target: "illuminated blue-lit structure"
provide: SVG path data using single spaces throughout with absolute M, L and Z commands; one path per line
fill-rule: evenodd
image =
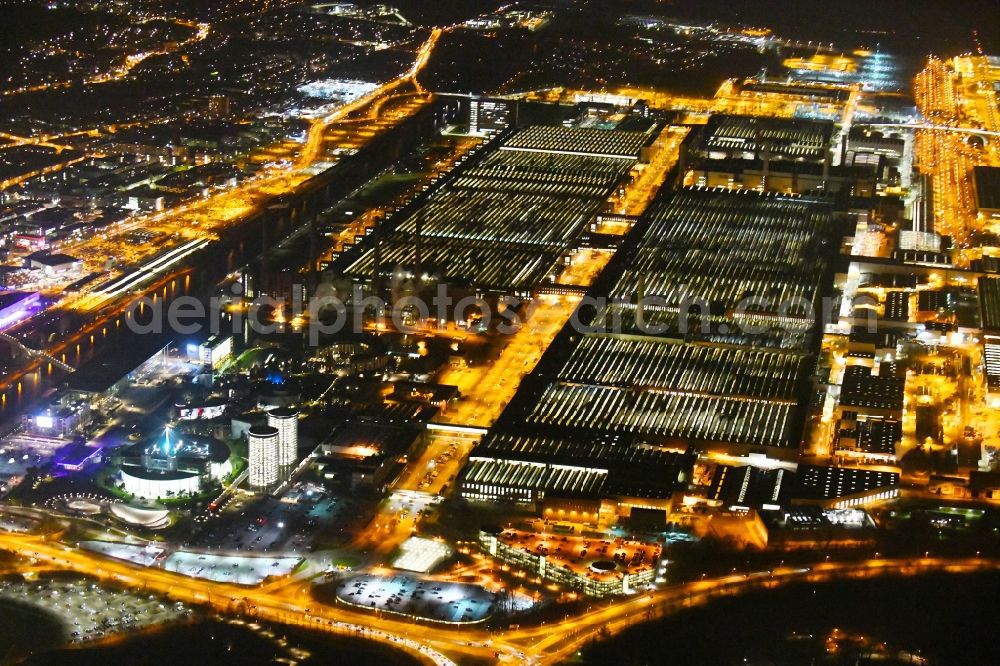
M 36 292 L 9 291 L 0 293 L 0 330 L 7 328 L 29 316 L 32 312 L 40 306 L 40 295 Z
M 132 447 L 122 456 L 121 479 L 125 490 L 139 498 L 150 499 L 199 493 L 211 482 L 225 478 L 231 473 L 230 452 L 228 445 L 213 438 L 179 432 L 167 425 L 162 435 L 150 442 Z
M 278 407 L 291 407 L 301 402 L 301 387 L 298 380 L 275 369 L 268 369 L 259 385 L 257 396 L 257 402 L 258 408 L 267 409 Z

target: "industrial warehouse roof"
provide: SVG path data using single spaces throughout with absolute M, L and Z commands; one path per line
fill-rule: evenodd
M 989 391 L 995 391 L 1000 390 L 1000 347 L 992 336 L 1000 335 L 1000 279 L 983 277 L 978 280 L 979 299 L 981 310 L 982 329 L 989 337 L 984 345 L 984 359 L 985 373 Z
M 1000 278 L 989 278 L 983 277 L 978 280 L 979 301 L 981 308 L 981 316 L 983 331 L 989 333 L 1000 333 Z
M 873 453 L 895 455 L 897 444 L 902 440 L 902 425 L 900 421 L 894 420 L 870 419 L 857 423 L 857 442 L 858 448 L 867 453 Z
M 552 274 L 564 253 L 574 244 L 589 222 L 601 210 L 612 191 L 626 179 L 637 158 L 639 143 L 647 134 L 614 131 L 535 127 L 501 138 L 479 158 L 460 168 L 416 209 L 393 225 L 377 249 L 372 242 L 345 258 L 345 273 L 360 279 L 372 278 L 378 260 L 380 275 L 413 269 L 419 261 L 421 272 L 453 284 L 465 284 L 497 292 L 530 291 Z M 583 146 L 613 153 L 616 145 L 626 158 L 567 152 L 570 148 Z M 592 134 L 609 135 L 599 140 Z
M 716 114 L 710 118 L 703 132 L 699 148 L 706 152 L 721 152 L 754 153 L 768 151 L 773 158 L 806 159 L 820 161 L 824 160 L 830 147 L 834 124 L 829 121 L 799 120 Z
M 793 402 L 770 402 L 722 396 L 702 395 L 676 392 L 565 384 L 551 384 L 545 390 L 538 406 L 529 417 L 529 422 L 544 425 L 585 428 L 590 427 L 603 431 L 652 436 L 670 440 L 692 440 L 709 443 L 730 443 L 781 447 L 790 445 L 791 427 L 796 406 Z
M 571 383 L 592 383 L 726 395 L 783 399 L 794 399 L 796 382 L 805 357 L 799 354 L 765 350 L 715 346 L 662 339 L 595 334 L 585 336 L 558 373 L 558 379 Z
M 81 365 L 67 380 L 70 389 L 88 393 L 104 393 L 156 354 L 172 343 L 172 337 L 164 334 L 128 334 L 127 339 L 115 345 L 113 349 Z
M 782 505 L 786 503 L 795 485 L 796 474 L 784 468 L 767 469 L 750 466 L 739 466 L 717 465 L 712 480 L 708 496 L 709 499 L 721 501 L 727 506 L 738 506 L 756 508 L 767 506 Z
M 508 433 L 491 433 L 476 448 L 462 474 L 462 483 L 548 491 L 565 496 L 613 496 L 666 497 L 687 482 L 695 459 L 694 454 L 663 450 L 636 444 L 624 438 L 590 438 L 568 439 Z
M 67 254 L 62 253 L 34 252 L 26 258 L 34 263 L 49 266 L 55 267 L 82 262 L 82 260 Z
M 805 344 L 805 335 L 815 327 L 815 312 L 802 304 L 816 303 L 827 262 L 831 209 L 828 203 L 814 199 L 752 192 L 686 189 L 656 203 L 644 219 L 645 227 L 637 246 L 628 249 L 628 256 L 619 265 L 623 268 L 609 293 L 625 330 L 634 328 L 638 298 L 647 299 L 642 315 L 648 327 L 663 326 L 677 334 L 677 312 L 683 308 L 693 316 L 711 312 L 712 330 L 702 333 L 699 323 L 689 326 L 686 335 L 699 335 L 722 342 L 799 346 Z
M 536 433 L 555 438 L 581 439 L 616 436 L 665 445 L 694 445 L 745 452 L 761 447 L 794 450 L 800 443 L 805 387 L 811 356 L 804 351 L 817 323 L 811 305 L 818 300 L 825 274 L 831 211 L 829 203 L 815 199 L 758 193 L 690 189 L 672 193 L 656 202 L 592 290 L 594 296 L 611 296 L 590 323 L 598 332 L 583 335 L 566 330 L 566 344 L 552 346 L 530 377 L 526 379 L 500 421 L 503 431 Z M 681 327 L 678 313 L 694 303 Z
M 470 458 L 468 463 L 463 470 L 461 482 L 463 486 L 478 484 L 504 488 L 552 492 L 558 495 L 601 497 L 606 495 L 605 489 L 608 475 L 607 470 L 581 467 L 556 467 L 549 464 L 512 460 L 474 457 Z
M 742 85 L 742 90 L 757 93 L 772 95 L 779 94 L 784 95 L 822 99 L 829 102 L 846 102 L 850 94 L 849 90 L 841 87 L 814 85 L 790 85 L 783 83 L 748 83 Z
M 889 320 L 907 322 L 909 318 L 909 307 L 910 293 L 902 291 L 892 291 L 887 294 L 885 304 L 885 318 Z
M 922 290 L 918 292 L 917 307 L 917 312 L 935 312 L 952 307 L 955 301 L 955 295 L 953 291 L 949 290 Z
M 652 141 L 655 135 L 651 132 L 614 131 L 592 128 L 570 128 L 559 126 L 533 126 L 527 128 L 513 137 L 502 146 L 502 150 L 520 150 L 562 153 L 580 155 L 614 157 L 630 159 L 638 158 L 640 150 Z
M 1000 211 L 1000 167 L 976 166 L 974 170 L 974 181 L 977 210 Z
M 417 434 L 412 428 L 381 423 L 373 423 L 352 419 L 334 432 L 323 445 L 324 449 L 347 453 L 356 452 L 356 455 L 393 454 L 406 450 L 416 440 Z
M 800 464 L 798 468 L 797 482 L 793 495 L 794 499 L 811 500 L 829 500 L 898 486 L 900 477 L 898 473 L 873 470 Z
M 870 368 L 863 366 L 851 366 L 846 369 L 841 390 L 840 403 L 847 407 L 870 408 L 895 411 L 903 409 L 905 379 L 882 367 L 879 375 L 873 375 Z
M 796 411 L 797 390 L 805 369 L 805 356 L 792 352 L 706 345 L 662 339 L 602 334 L 585 335 L 537 398 L 530 398 L 525 421 L 536 426 L 562 430 L 587 430 L 675 440 L 787 446 L 792 436 L 791 424 Z
M 1000 345 L 987 342 L 984 346 L 984 361 L 986 378 L 989 392 L 995 392 L 1000 391 Z

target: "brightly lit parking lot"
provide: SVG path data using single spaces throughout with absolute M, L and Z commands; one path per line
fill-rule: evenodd
M 206 521 L 199 534 L 191 540 L 190 545 L 194 547 L 234 552 L 301 554 L 309 551 L 315 533 L 334 527 L 339 520 L 349 518 L 344 503 L 322 492 L 300 493 L 296 487 L 289 494 L 294 492 L 292 501 L 284 501 L 270 496 L 249 501 L 235 500 L 221 513 Z
M 402 575 L 392 576 L 362 575 L 348 579 L 337 588 L 337 598 L 346 603 L 374 610 L 396 613 L 440 622 L 455 623 L 472 623 L 482 621 L 491 615 L 495 602 L 495 595 L 476 585 L 428 580 Z
M 152 595 L 148 596 L 102 587 L 88 579 L 59 577 L 27 581 L 17 578 L 0 581 L 0 598 L 39 607 L 57 615 L 65 622 L 65 638 L 71 642 L 82 642 L 100 639 L 115 633 L 131 632 L 146 626 L 169 623 L 186 617 L 192 611 L 180 603 L 168 602 Z
M 182 574 L 187 576 L 215 581 L 245 585 L 257 585 L 270 577 L 285 576 L 291 573 L 302 560 L 297 557 L 256 557 L 212 554 L 178 551 L 168 556 L 162 565 L 165 570 Z
M 104 556 L 133 563 L 145 567 L 152 566 L 165 550 L 154 545 L 146 545 L 128 544 L 109 541 L 82 541 L 79 545 L 83 549 L 100 554 Z
M 452 554 L 452 549 L 443 542 L 419 537 L 410 537 L 399 546 L 399 554 L 392 562 L 393 568 L 420 573 L 426 573 Z
M 641 574 L 657 566 L 663 549 L 660 544 L 619 538 L 601 539 L 572 535 L 528 532 L 514 529 L 506 529 L 500 535 L 498 539 L 510 548 L 535 557 L 545 557 L 547 562 L 562 567 L 578 575 L 601 583 L 620 579 L 624 576 Z

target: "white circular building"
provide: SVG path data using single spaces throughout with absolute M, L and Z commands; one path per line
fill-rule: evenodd
M 298 409 L 291 407 L 281 407 L 270 410 L 267 414 L 268 418 L 268 425 L 278 430 L 278 465 L 283 466 L 294 465 L 297 461 L 298 439 L 298 419 L 299 413 Z
M 169 522 L 169 510 L 161 508 L 147 507 L 121 503 L 113 503 L 110 508 L 111 514 L 118 519 L 130 525 L 152 528 L 165 527 Z
M 276 483 L 279 477 L 279 429 L 269 425 L 251 426 L 248 431 L 249 453 L 249 486 L 256 488 L 266 488 Z
M 123 456 L 120 475 L 124 490 L 137 498 L 154 499 L 198 494 L 211 483 L 225 478 L 231 473 L 230 450 L 226 444 L 213 438 L 190 434 L 177 433 L 168 427 L 161 438 L 153 442 L 132 447 Z

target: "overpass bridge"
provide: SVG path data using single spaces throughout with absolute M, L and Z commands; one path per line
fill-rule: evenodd
M 12 345 L 16 352 L 28 357 L 37 359 L 48 362 L 66 372 L 70 373 L 75 372 L 75 368 L 60 360 L 44 351 L 31 348 L 25 345 L 22 341 L 6 332 L 0 332 L 0 339 L 7 342 Z

